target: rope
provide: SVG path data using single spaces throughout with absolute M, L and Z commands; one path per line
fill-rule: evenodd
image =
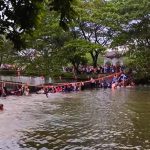
M 57 83 L 57 84 L 56 88 L 58 86 L 63 86 L 71 84 L 76 84 L 87 83 L 91 83 L 91 80 L 87 80 L 87 81 L 74 82 L 68 83 Z M 114 77 L 114 75 L 118 75 L 116 76 L 120 75 L 120 71 L 119 73 L 116 73 L 102 77 L 95 79 L 93 80 L 98 81 L 100 81 L 106 79 L 110 79 Z M 49 87 L 53 87 L 55 86 L 47 86 Z
M 8 81 L 0 80 L 0 83 L 10 84 L 15 85 L 24 85 L 22 86 L 26 85 L 32 87 L 37 87 L 41 88 L 46 87 L 54 87 L 63 86 L 71 84 L 80 84 L 80 85 L 84 83 L 91 83 L 91 80 L 77 82 L 65 83 L 57 83 L 57 85 L 50 85 L 52 86 L 48 85 L 33 85 L 26 83 L 16 82 Z M 114 75 L 118 75 L 116 76 L 120 75 L 120 71 L 119 73 L 116 73 L 106 76 L 95 79 L 93 80 L 96 81 L 100 81 L 106 79 L 111 79 Z

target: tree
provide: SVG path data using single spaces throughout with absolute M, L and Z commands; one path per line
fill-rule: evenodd
M 41 21 L 43 9 L 45 5 L 49 5 L 51 11 L 53 10 L 58 12 L 59 15 L 60 13 L 60 25 L 66 29 L 67 27 L 67 23 L 71 20 L 74 15 L 75 14 L 73 9 L 72 4 L 74 0 L 48 0 L 50 1 L 44 0 L 1 0 L 0 3 L 0 34 L 5 34 L 7 38 L 9 38 L 14 44 L 17 49 L 24 45 L 22 35 L 25 33 L 31 33 L 31 31 L 34 31 L 38 23 Z
M 87 61 L 87 60 L 86 56 L 85 56 L 90 45 L 91 44 L 87 42 L 84 40 L 76 39 L 72 39 L 68 41 L 67 41 L 64 45 L 62 49 L 59 50 L 61 51 L 57 54 L 60 59 L 65 61 L 66 63 L 70 63 L 72 64 L 74 68 L 74 72 L 76 75 L 79 74 L 79 65 L 82 64 L 86 63 Z
M 30 31 L 34 29 L 39 19 L 40 15 L 40 11 L 42 7 L 43 0 L 31 0 L 33 1 L 27 0 L 1 0 L 0 3 L 0 34 L 5 34 L 7 38 L 9 38 L 14 43 L 16 48 L 18 48 L 23 44 L 22 41 L 21 35 L 25 32 L 26 32 Z
M 56 54 L 63 45 L 67 38 L 68 38 L 67 34 L 69 34 L 63 30 L 59 25 L 58 22 L 59 18 L 58 18 L 56 13 L 54 12 L 50 14 L 49 13 L 48 9 L 45 9 L 42 20 L 41 24 L 39 24 L 38 29 L 33 32 L 32 36 L 30 36 L 26 37 L 26 41 L 27 49 L 23 49 L 21 52 L 22 53 L 20 56 L 20 63 L 22 66 L 26 66 L 26 67 L 25 71 L 31 74 L 36 73 L 34 74 L 42 75 L 46 77 L 53 76 L 54 73 L 62 71 L 61 70 L 62 64 L 60 60 L 56 55 Z
M 149 52 L 150 46 L 150 15 L 149 11 L 150 5 L 149 0 L 142 0 L 144 1 L 138 0 L 137 1 L 131 0 L 126 0 L 128 1 L 120 0 L 114 0 L 109 3 L 108 6 L 110 8 L 109 6 L 114 9 L 109 9 L 109 14 L 114 14 L 115 17 L 116 15 L 116 19 L 113 20 L 113 26 L 115 26 L 116 33 L 113 39 L 112 46 L 116 46 L 125 45 L 128 49 L 127 55 L 136 69 L 138 70 L 138 75 L 139 73 L 141 77 L 148 77 L 150 73 L 149 67 L 150 57 L 150 50 Z M 110 15 L 109 18 L 107 15 L 107 20 L 109 21 L 113 19 L 114 18 Z
M 11 41 L 7 39 L 6 38 L 4 35 L 1 35 L 0 38 L 0 66 L 3 64 L 11 62 L 9 61 L 13 59 L 10 59 L 14 56 L 12 56 L 13 54 L 13 50 L 12 52 L 13 48 L 13 45 Z
M 62 28 L 66 30 L 70 29 L 68 27 L 68 25 L 71 21 L 72 22 L 73 19 L 75 19 L 75 17 L 77 14 L 77 12 L 75 12 L 74 7 L 75 4 L 76 6 L 77 2 L 76 0 L 50 0 L 50 5 L 49 3 L 50 9 L 51 10 L 57 11 L 60 15 L 60 21 L 59 23 Z
M 129 59 L 128 65 L 133 68 L 134 68 L 134 69 L 136 72 L 136 77 L 140 79 L 141 78 L 149 79 L 150 77 L 150 53 L 149 49 L 143 46 L 144 47 L 138 47 L 136 48 L 136 52 L 132 52 L 134 51 L 132 50 L 127 53 L 127 55 Z
M 92 1 L 80 1 L 82 2 L 78 4 L 78 6 L 77 10 L 80 15 L 79 16 L 77 20 L 76 18 L 76 23 L 78 24 L 75 24 L 76 28 L 76 32 L 78 32 L 78 37 L 79 37 L 89 42 L 99 45 L 99 48 L 91 47 L 91 50 L 90 48 L 89 52 L 91 55 L 93 62 L 93 66 L 96 67 L 99 54 L 103 54 L 106 48 L 109 44 L 111 39 L 110 36 L 110 28 L 105 25 L 102 21 L 101 19 L 101 15 L 103 15 L 103 11 L 99 12 L 100 8 L 101 9 L 105 6 L 105 2 L 104 1 L 100 1 L 94 0 Z M 99 16 L 99 18 L 96 17 Z
M 119 44 L 117 45 L 126 44 L 135 44 L 136 42 L 138 43 L 149 44 L 149 36 L 150 38 L 149 29 L 150 28 L 149 25 L 150 20 L 149 13 L 149 8 L 150 4 L 148 0 L 141 1 L 139 0 L 135 2 L 136 1 L 130 0 L 125 1 L 121 0 L 116 0 L 109 2 L 106 8 L 108 14 L 114 14 L 112 15 L 106 15 L 107 21 L 107 22 L 111 22 L 112 26 L 110 27 L 114 27 L 115 33 L 116 31 L 115 38 L 112 40 L 114 41 L 113 43 L 114 45 Z M 142 42 L 144 39 L 144 43 Z M 115 16 L 115 20 L 114 18 Z M 112 21 L 113 19 L 113 23 Z

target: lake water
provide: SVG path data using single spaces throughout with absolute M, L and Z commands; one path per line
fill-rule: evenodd
M 150 88 L 139 87 L 137 88 L 122 88 L 114 90 L 108 89 L 103 89 L 73 93 L 65 94 L 53 94 L 48 98 L 44 95 L 34 95 L 27 97 L 18 97 L 12 96 L 5 98 L 0 98 L 0 103 L 4 103 L 4 111 L 0 111 L 0 149 L 5 150 L 123 150 L 121 149 L 130 150 L 146 150 L 150 149 Z

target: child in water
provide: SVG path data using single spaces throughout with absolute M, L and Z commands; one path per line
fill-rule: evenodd
M 0 110 L 1 112 L 4 108 L 3 109 L 3 104 L 0 104 Z

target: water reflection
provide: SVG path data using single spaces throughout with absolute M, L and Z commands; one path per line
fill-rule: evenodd
M 123 88 L 113 91 L 109 89 L 105 90 L 102 89 L 98 90 L 88 91 L 66 94 L 53 94 L 48 100 L 45 95 L 34 95 L 30 97 L 10 97 L 2 101 L 7 109 L 0 114 L 0 120 L 1 124 L 0 133 L 0 149 L 7 149 L 17 150 L 22 149 L 39 149 L 44 150 L 49 149 L 56 150 L 79 149 L 92 150 L 96 149 L 101 150 L 108 149 L 106 150 L 121 149 L 150 149 L 150 110 L 149 89 L 126 89 Z
M 149 121 L 150 115 L 150 101 L 149 97 L 150 95 L 149 90 L 138 89 L 138 93 L 132 92 L 132 96 L 131 94 L 130 97 L 128 97 L 129 100 L 132 99 L 132 101 L 128 101 L 128 108 L 134 112 L 135 114 L 135 115 L 130 117 L 134 125 L 134 129 L 132 133 L 131 134 L 131 144 L 134 144 L 139 143 L 139 145 L 144 145 L 145 150 L 150 148 L 150 119 Z M 134 140 L 135 139 L 137 140 Z

